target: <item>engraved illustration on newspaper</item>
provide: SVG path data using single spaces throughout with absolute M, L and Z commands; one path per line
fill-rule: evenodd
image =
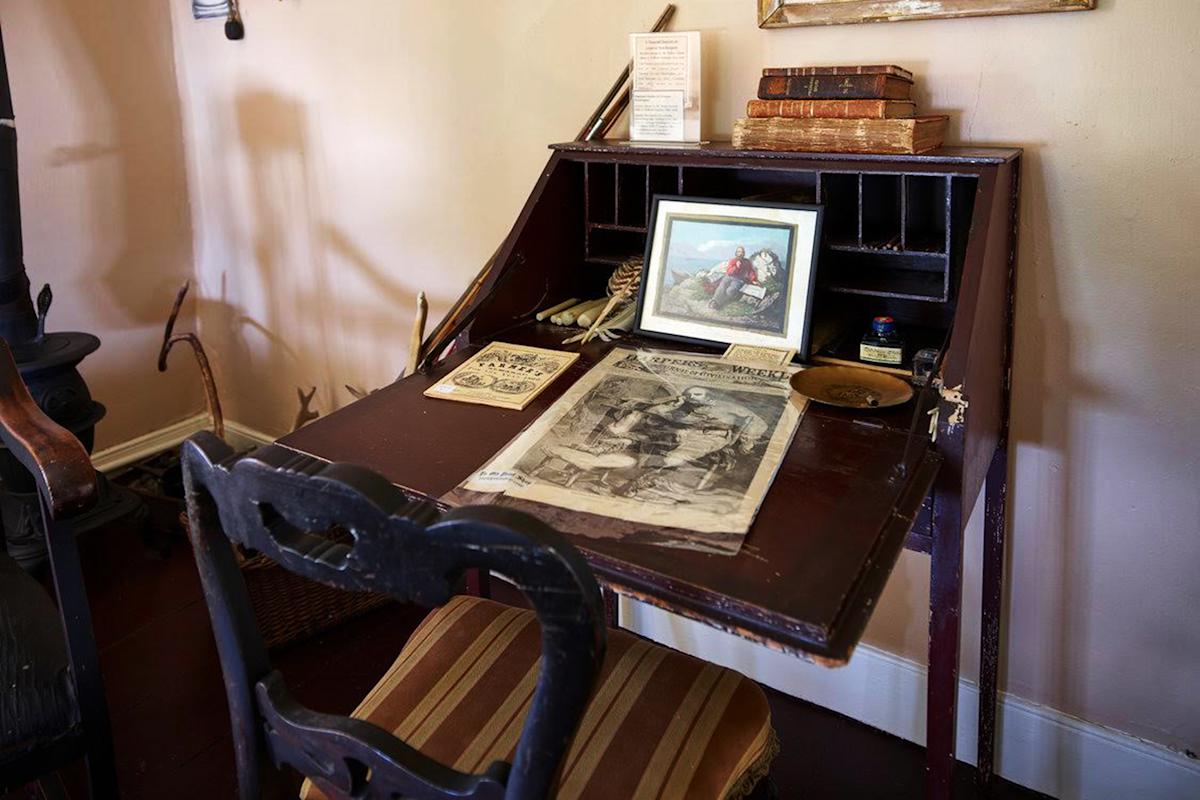
M 738 550 L 796 431 L 804 407 L 792 400 L 788 379 L 796 368 L 728 362 L 716 356 L 617 348 L 578 381 L 538 419 L 460 487 L 468 492 L 494 493 L 596 515 L 702 534 L 740 534 L 734 537 L 700 537 L 724 550 Z M 613 535 L 591 530 L 570 531 L 595 536 Z M 564 525 L 564 516 L 558 514 L 553 524 Z

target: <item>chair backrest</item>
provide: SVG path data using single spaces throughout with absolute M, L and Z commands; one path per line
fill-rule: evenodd
M 434 504 L 414 501 L 377 474 L 355 466 L 326 463 L 279 446 L 268 446 L 241 457 L 212 434 L 199 434 L 184 443 L 182 456 L 192 541 L 224 672 L 233 727 L 241 797 L 250 800 L 278 785 L 272 764 L 287 764 L 313 780 L 327 795 L 360 798 L 502 798 L 528 800 L 546 797 L 585 706 L 604 654 L 605 636 L 600 590 L 582 556 L 558 534 L 531 516 L 498 507 L 461 508 L 442 514 Z M 371 590 L 430 607 L 447 602 L 467 569 L 489 569 L 513 581 L 530 600 L 541 626 L 542 660 L 538 683 L 512 765 L 497 762 L 481 775 L 466 775 L 430 759 L 386 731 L 361 720 L 313 712 L 297 704 L 269 663 L 230 541 L 266 555 L 291 572 L 346 590 Z M 349 532 L 352 544 L 338 543 L 325 534 L 333 529 Z
M 87 759 L 91 797 L 116 798 L 117 786 L 108 711 L 91 620 L 91 615 L 75 540 L 75 517 L 95 505 L 98 494 L 97 476 L 86 449 L 74 435 L 50 419 L 33 400 L 21 376 L 8 343 L 0 337 L 0 441 L 32 475 L 37 486 L 42 521 L 68 657 L 81 730 L 80 740 Z M 72 751 L 59 746 L 44 756 L 39 769 L 47 773 L 56 770 Z M 2 73 L 3 48 L 0 43 L 0 69 Z

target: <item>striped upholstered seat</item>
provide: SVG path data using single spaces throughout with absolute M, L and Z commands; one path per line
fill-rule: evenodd
M 765 696 L 757 685 L 738 673 L 647 642 L 620 630 L 609 631 L 607 654 L 591 700 L 563 764 L 555 796 L 559 800 L 732 800 L 745 796 L 765 773 L 778 749 Z M 394 664 L 353 714 L 388 730 L 434 759 L 466 772 L 480 772 L 495 760 L 511 760 L 536 682 L 540 649 L 540 632 L 534 613 L 479 598 L 460 596 L 430 615 L 414 633 Z M 322 794 L 307 783 L 301 797 L 318 799 Z

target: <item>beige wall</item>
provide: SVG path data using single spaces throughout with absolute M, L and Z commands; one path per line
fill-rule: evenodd
M 168 9 L 158 0 L 122 0 L 120 16 L 89 0 L 5 0 L 0 6 L 18 128 L 25 259 L 34 292 L 49 281 L 56 295 L 47 326 L 52 330 L 85 330 L 101 336 L 102 348 L 83 362 L 82 369 L 95 397 L 109 408 L 97 431 L 97 448 L 123 442 L 201 410 L 204 402 L 193 366 L 179 353 L 168 376 L 157 374 L 156 361 L 165 318 L 177 288 L 192 271 L 192 245 L 180 111 Z M 189 306 L 180 325 L 193 325 L 193 310 Z
M 676 27 L 705 32 L 707 135 L 726 136 L 762 65 L 808 63 L 900 63 L 918 72 L 920 104 L 954 114 L 954 141 L 1026 146 L 1014 387 L 1011 600 L 1004 671 L 1009 692 L 1171 746 L 1200 749 L 1200 478 L 1200 377 L 1194 344 L 1200 239 L 1200 170 L 1195 147 L 1200 3 L 1104 0 L 1097 12 L 763 32 L 755 27 L 753 0 L 682 0 Z M 349 401 L 342 383 L 379 386 L 403 365 L 413 295 L 427 290 L 435 318 L 446 309 L 506 232 L 546 158 L 545 144 L 571 137 L 627 56 L 625 34 L 649 24 L 660 3 L 533 0 L 472 4 L 383 0 L 296 3 L 247 0 L 247 41 L 228 44 L 217 25 L 190 22 L 184 2 L 174 2 L 177 67 L 185 111 L 201 323 L 231 394 L 231 417 L 274 434 L 285 431 L 295 410 L 294 386 L 316 384 L 322 411 Z M 927 559 L 906 554 L 869 631 L 870 640 L 913 658 L 924 658 Z M 969 535 L 965 670 L 976 669 L 978 513 Z

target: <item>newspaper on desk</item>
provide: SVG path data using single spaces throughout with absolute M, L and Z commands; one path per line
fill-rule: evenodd
M 482 468 L 444 498 L 450 504 L 497 503 L 530 510 L 560 530 L 589 537 L 620 538 L 735 555 L 787 451 L 804 410 L 803 401 L 795 400 L 788 382 L 796 367 L 732 362 L 717 356 L 617 348 L 574 384 L 562 397 Z

